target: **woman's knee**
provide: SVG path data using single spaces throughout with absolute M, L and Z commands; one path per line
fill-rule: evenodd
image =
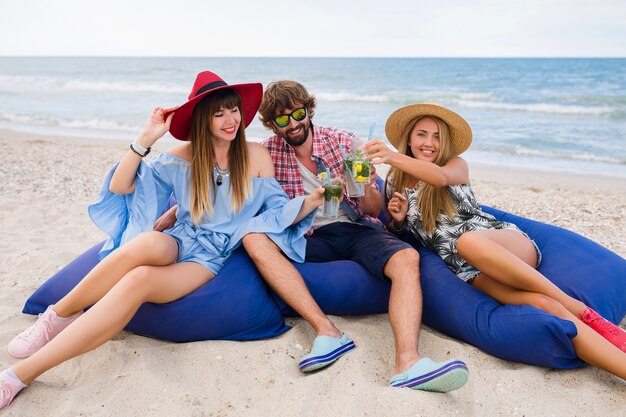
M 467 253 L 472 250 L 476 250 L 479 246 L 480 242 L 482 238 L 478 232 L 473 231 L 463 233 L 457 240 L 456 245 L 457 251 L 462 255 Z
M 153 231 L 147 231 L 149 232 L 144 232 L 137 236 L 137 244 L 141 246 L 143 250 L 158 251 L 169 246 L 169 242 L 168 242 L 165 234 L 161 232 Z
M 556 316 L 563 317 L 567 314 L 567 310 L 560 302 L 553 298 L 542 294 L 535 293 L 529 296 L 528 304 L 543 311 L 547 312 Z
M 126 244 L 119 248 L 124 257 L 130 257 L 136 259 L 137 262 L 142 262 L 154 258 L 161 260 L 170 255 L 175 256 L 177 253 L 177 247 L 173 237 L 160 232 L 152 231 L 148 232 L 144 232 L 139 235 Z
M 117 285 L 123 286 L 126 291 L 135 294 L 147 294 L 154 284 L 151 278 L 151 272 L 155 268 L 148 266 L 138 266 L 127 273 Z

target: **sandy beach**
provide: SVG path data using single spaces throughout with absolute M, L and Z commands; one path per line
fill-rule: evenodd
M 573 370 L 554 370 L 503 361 L 424 326 L 420 338 L 421 354 L 438 360 L 454 356 L 467 362 L 472 376 L 466 386 L 447 395 L 389 388 L 385 386 L 393 368 L 394 352 L 392 334 L 386 315 L 351 317 L 332 317 L 339 327 L 351 335 L 359 347 L 325 371 L 305 376 L 297 369 L 298 358 L 308 351 L 315 334 L 302 319 L 286 318 L 293 329 L 278 338 L 249 342 L 210 341 L 180 344 L 161 341 L 122 332 L 110 342 L 47 373 L 20 394 L 8 408 L 0 412 L 2 416 L 258 416 L 511 416 L 626 416 L 626 382 L 592 366 Z M 4 234 L 0 246 L 0 364 L 1 370 L 16 362 L 5 349 L 11 339 L 35 320 L 20 312 L 27 297 L 49 277 L 105 236 L 90 221 L 86 209 L 98 194 L 105 174 L 127 149 L 127 142 L 43 136 L 0 130 L 0 227 Z M 470 174 L 477 197 L 483 204 L 572 230 L 626 258 L 626 179 L 547 172 L 536 173 L 489 167 L 474 167 Z M 168 145 L 156 145 L 160 152 Z

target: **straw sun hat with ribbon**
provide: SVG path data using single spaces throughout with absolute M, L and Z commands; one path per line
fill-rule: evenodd
M 454 155 L 458 155 L 465 151 L 470 145 L 472 141 L 472 130 L 468 123 L 460 116 L 456 113 L 450 110 L 435 104 L 424 103 L 403 107 L 393 112 L 387 120 L 385 127 L 386 136 L 391 144 L 397 149 L 402 139 L 402 136 L 408 124 L 416 118 L 422 116 L 433 116 L 442 120 L 449 126 L 450 132 L 450 144 L 451 150 Z
M 205 71 L 198 74 L 191 91 L 188 97 L 188 101 L 180 106 L 169 110 L 165 115 L 174 112 L 170 127 L 170 133 L 176 138 L 184 141 L 188 140 L 189 132 L 194 108 L 202 98 L 213 92 L 224 89 L 232 89 L 240 96 L 242 101 L 241 108 L 243 122 L 246 127 L 251 123 L 261 103 L 263 92 L 262 84 L 258 83 L 239 84 L 229 85 L 221 78 L 216 74 L 209 71 Z

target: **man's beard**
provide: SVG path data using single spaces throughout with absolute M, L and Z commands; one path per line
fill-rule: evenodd
M 289 136 L 289 131 L 283 132 L 285 134 L 281 135 L 286 142 L 293 147 L 297 147 L 301 145 L 307 141 L 308 135 L 310 131 L 310 122 L 305 124 L 299 124 L 300 127 L 302 127 L 301 133 L 297 137 Z

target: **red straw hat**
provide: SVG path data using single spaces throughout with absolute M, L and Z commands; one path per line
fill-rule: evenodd
M 169 131 L 176 138 L 180 140 L 188 140 L 189 132 L 194 108 L 202 98 L 215 91 L 225 89 L 231 89 L 237 93 L 242 99 L 241 109 L 243 121 L 246 127 L 251 123 L 261 103 L 263 92 L 262 84 L 256 83 L 229 85 L 221 78 L 216 74 L 209 71 L 205 71 L 198 74 L 190 94 L 187 102 L 178 107 L 173 109 L 165 114 L 166 118 L 169 113 L 174 112 Z

